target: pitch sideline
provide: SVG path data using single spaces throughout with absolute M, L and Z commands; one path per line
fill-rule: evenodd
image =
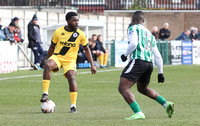
M 20 76 L 10 77 L 0 78 L 0 82 L 2 80 L 7 80 L 18 79 L 32 77 L 41 77 L 44 75 L 40 74 L 38 75 L 32 75 Z M 107 72 L 114 71 L 123 70 L 121 69 L 109 69 L 111 70 L 107 69 L 109 70 L 103 70 L 97 71 L 98 73 L 101 72 Z M 88 74 L 92 72 L 80 72 L 76 74 L 79 74 L 77 75 L 82 74 Z M 57 75 L 63 75 L 61 74 L 52 74 L 52 76 Z

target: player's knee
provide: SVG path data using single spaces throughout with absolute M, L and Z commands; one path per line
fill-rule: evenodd
M 145 94 L 146 90 L 147 89 L 141 88 L 138 87 L 137 89 L 138 91 L 139 92 L 143 94 Z
M 70 82 L 75 81 L 75 76 L 71 74 L 67 76 L 68 81 Z
M 123 93 L 124 89 L 123 87 L 119 85 L 118 90 L 121 94 Z
M 48 62 L 46 62 L 45 65 L 45 70 L 51 70 L 51 64 Z

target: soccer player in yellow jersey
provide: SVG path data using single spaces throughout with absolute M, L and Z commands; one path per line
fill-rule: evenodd
M 71 112 L 73 113 L 77 112 L 76 109 L 77 89 L 77 85 L 75 80 L 76 70 L 76 63 L 77 55 L 79 48 L 80 43 L 84 48 L 86 56 L 88 59 L 91 65 L 91 73 L 94 74 L 96 73 L 96 69 L 94 66 L 91 54 L 85 34 L 78 28 L 78 25 L 79 21 L 77 13 L 73 12 L 68 12 L 66 15 L 66 20 L 68 24 L 67 26 L 63 26 L 55 30 L 54 34 L 53 35 L 51 44 L 48 51 L 48 59 L 45 65 L 44 71 L 43 74 L 43 89 L 44 93 L 40 101 L 44 102 L 49 100 L 48 95 L 49 86 L 50 82 L 51 75 L 51 71 L 56 72 L 61 68 L 63 68 L 64 75 L 68 80 L 70 93 L 71 101 Z

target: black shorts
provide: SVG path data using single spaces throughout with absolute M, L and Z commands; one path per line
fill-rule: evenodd
M 140 82 L 142 84 L 149 84 L 151 76 L 153 69 L 153 64 L 150 62 L 145 61 L 138 59 L 134 59 L 136 60 L 131 60 L 128 64 L 124 69 L 122 72 L 121 77 L 123 77 L 135 83 Z

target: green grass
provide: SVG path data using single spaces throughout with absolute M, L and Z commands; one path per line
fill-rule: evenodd
M 141 126 L 190 126 L 199 125 L 200 123 L 199 117 L 200 113 L 200 66 L 193 65 L 189 66 L 181 65 L 183 66 L 164 66 L 164 73 L 166 80 L 164 84 L 157 83 L 157 68 L 155 68 L 152 77 L 150 87 L 154 89 L 169 101 L 173 101 L 175 104 L 175 114 L 174 118 L 168 118 L 168 117 L 163 107 L 156 102 L 138 93 L 135 85 L 131 89 L 135 96 L 142 110 L 145 114 L 147 120 L 141 120 L 127 121 L 123 119 L 132 115 L 132 111 L 119 93 L 118 88 L 119 79 L 122 69 L 114 68 L 107 69 L 109 70 L 119 69 L 114 71 L 107 71 L 103 72 L 103 69 L 99 69 L 96 75 L 89 74 L 90 70 L 89 69 L 79 70 L 76 79 L 78 86 L 78 98 L 77 105 L 78 113 L 74 114 L 69 113 L 70 105 L 70 99 L 67 80 L 62 75 L 62 70 L 56 74 L 52 74 L 52 78 L 50 86 L 49 95 L 50 99 L 54 101 L 56 105 L 56 111 L 51 114 L 43 114 L 40 109 L 40 103 L 39 101 L 43 92 L 42 89 L 42 76 L 33 76 L 36 75 L 42 75 L 42 71 L 22 71 L 6 74 L 0 74 L 0 121 L 0 126 L 9 126 L 13 125 L 22 126 L 39 126 L 43 125 L 50 126 L 83 126 L 87 125 L 94 126 L 124 126 L 128 125 Z M 24 78 L 1 80 L 1 78 L 21 76 L 26 76 L 28 75 L 34 75 L 29 77 Z M 87 72 L 84 75 L 83 72 Z

